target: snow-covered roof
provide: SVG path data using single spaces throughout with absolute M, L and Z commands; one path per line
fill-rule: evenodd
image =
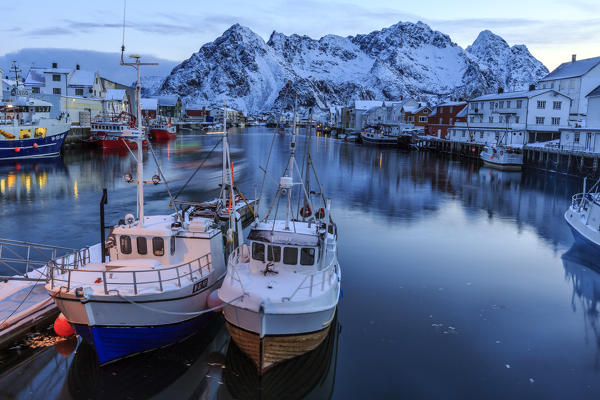
M 155 98 L 158 100 L 158 104 L 161 106 L 172 106 L 170 107 L 176 106 L 177 102 L 179 98 L 176 96 L 159 96 Z
M 560 96 L 568 97 L 561 94 L 554 90 L 550 89 L 536 89 L 534 90 L 528 90 L 522 91 L 508 92 L 497 94 L 489 94 L 480 96 L 473 99 L 470 101 L 495 100 L 509 99 L 518 98 L 531 98 L 543 94 L 547 92 L 553 92 Z
M 43 71 L 43 73 L 65 74 L 67 74 L 71 73 L 72 70 L 71 69 L 63 68 L 44 68 Z
M 368 110 L 374 107 L 381 107 L 383 103 L 383 101 L 368 100 L 356 100 L 354 103 L 354 108 L 357 110 Z
M 456 116 L 457 118 L 462 117 L 466 117 L 468 112 L 468 107 L 464 107 L 461 111 L 456 114 Z
M 468 104 L 464 101 L 459 101 L 461 102 L 448 102 L 437 105 L 437 107 L 444 106 L 459 106 Z
M 598 86 L 588 94 L 587 93 L 586 97 L 596 97 L 600 96 L 600 86 Z
M 593 58 L 585 59 L 573 62 L 566 62 L 562 64 L 553 71 L 540 80 L 540 82 L 545 81 L 570 78 L 582 76 L 596 66 L 600 64 L 600 57 L 595 57 Z
M 107 89 L 105 93 L 105 99 L 108 100 L 116 100 L 121 101 L 124 99 L 126 91 L 123 89 Z
M 140 102 L 141 109 L 144 110 L 157 110 L 158 106 L 158 99 L 154 98 L 142 98 Z
M 75 70 L 72 75 L 69 81 L 69 86 L 93 86 L 96 74 L 94 72 L 81 70 Z
M 43 75 L 43 69 L 35 68 L 31 68 L 26 76 L 25 85 L 31 86 L 38 85 L 45 85 L 45 78 Z
M 14 80 L 2 78 L 2 82 L 6 85 L 10 87 L 14 86 L 16 85 L 16 81 Z
M 199 110 L 206 109 L 206 106 L 205 106 L 198 104 L 186 104 L 185 109 L 188 110 Z
M 404 112 L 409 113 L 416 113 L 418 111 L 419 107 L 417 106 L 404 106 L 403 108 Z

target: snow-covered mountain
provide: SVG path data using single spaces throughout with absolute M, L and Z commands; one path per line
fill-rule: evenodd
M 297 93 L 300 106 L 324 109 L 336 105 L 344 105 L 354 99 L 374 99 L 391 100 L 412 96 L 435 103 L 453 97 L 467 97 L 493 91 L 500 87 L 510 90 L 524 88 L 540 79 L 547 71 L 543 64 L 534 58 L 523 44 L 511 47 L 501 38 L 488 31 L 482 32 L 474 43 L 465 50 L 453 42 L 448 35 L 433 30 L 424 23 L 401 23 L 364 35 L 345 37 L 327 35 L 318 40 L 294 34 L 289 36 L 274 31 L 267 42 L 251 30 L 238 24 L 232 26 L 213 42 L 205 44 L 199 51 L 173 69 L 162 85 L 160 92 L 164 94 L 177 94 L 183 97 L 183 101 L 217 106 L 227 100 L 230 105 L 251 113 L 278 109 L 283 101 L 287 107 L 291 106 L 292 93 Z

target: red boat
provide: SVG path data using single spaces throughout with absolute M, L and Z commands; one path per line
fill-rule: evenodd
M 172 125 L 169 117 L 169 121 L 162 121 L 156 120 L 150 124 L 150 137 L 155 140 L 166 140 L 171 139 L 176 137 L 176 126 Z
M 91 123 L 91 137 L 89 142 L 96 143 L 104 149 L 137 149 L 137 143 L 134 137 L 130 136 L 130 131 L 135 128 L 135 116 L 124 112 L 115 117 L 102 116 Z M 147 140 L 142 140 L 143 147 L 147 147 Z

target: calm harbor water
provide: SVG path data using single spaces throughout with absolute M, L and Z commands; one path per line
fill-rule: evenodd
M 32 356 L 12 362 L 16 348 L 0 355 L 0 398 L 20 399 L 41 398 L 268 398 L 545 399 L 600 399 L 600 324 L 597 303 L 600 298 L 600 260 L 574 244 L 563 216 L 572 194 L 580 190 L 580 179 L 533 172 L 499 172 L 471 163 L 427 153 L 409 153 L 345 143 L 332 138 L 313 138 L 312 154 L 321 182 L 330 198 L 340 237 L 339 258 L 343 273 L 343 297 L 340 302 L 337 329 L 315 353 L 274 369 L 259 382 L 249 363 L 230 342 L 219 315 L 205 331 L 177 345 L 99 368 L 92 349 L 75 341 L 33 352 Z M 112 224 L 135 209 L 135 187 L 122 181 L 122 174 L 136 171 L 131 155 L 76 149 L 67 150 L 61 160 L 0 164 L 0 237 L 73 247 L 99 242 L 98 206 L 103 186 L 108 189 L 107 222 Z M 205 156 L 209 159 L 180 198 L 202 200 L 215 196 L 220 178 L 220 155 L 206 154 L 220 138 L 214 135 L 185 135 L 155 148 L 170 186 L 176 193 Z M 251 198 L 260 183 L 272 132 L 264 128 L 253 128 L 230 135 L 237 184 Z M 289 136 L 276 138 L 265 191 L 267 204 L 287 157 Z M 146 187 L 146 214 L 170 212 L 164 185 Z M 145 160 L 147 175 L 157 172 L 149 158 Z M 299 137 L 300 155 L 305 140 Z

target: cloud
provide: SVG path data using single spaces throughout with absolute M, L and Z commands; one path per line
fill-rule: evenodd
M 29 37 L 56 36 L 67 35 L 74 33 L 69 29 L 62 27 L 47 27 L 45 28 L 39 28 L 27 31 L 24 34 L 24 36 Z

